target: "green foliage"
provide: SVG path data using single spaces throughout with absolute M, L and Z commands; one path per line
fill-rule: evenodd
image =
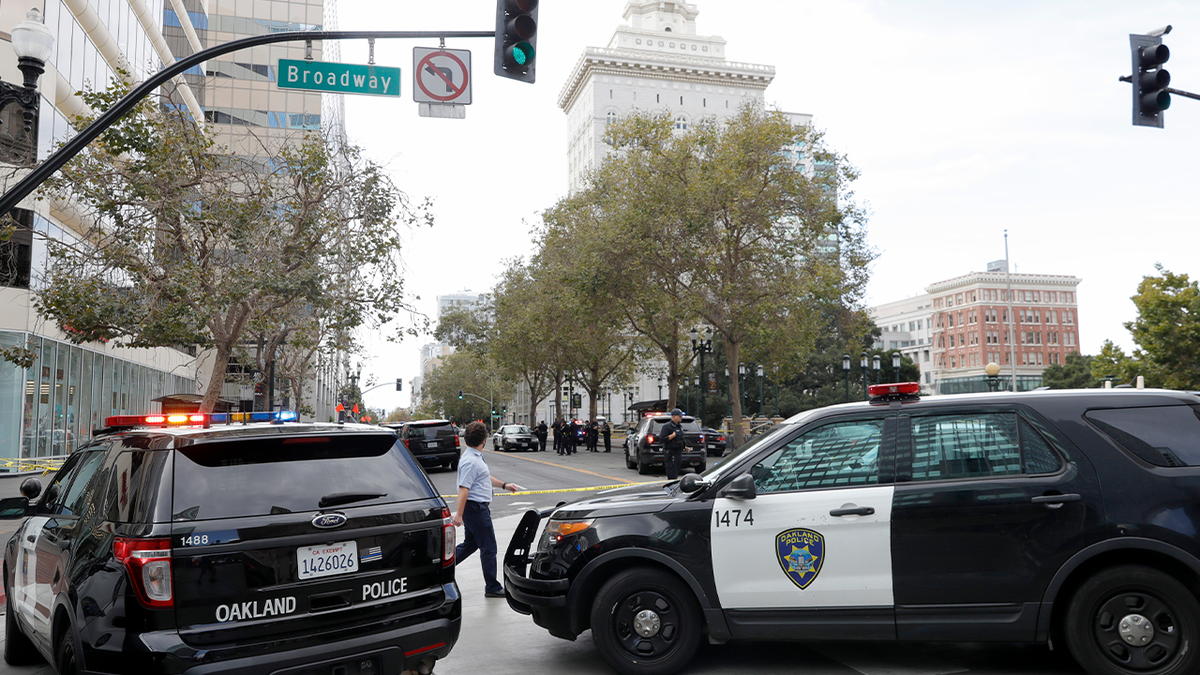
M 1109 340 L 1105 340 L 1099 353 L 1090 359 L 1090 372 L 1097 382 L 1109 379 L 1115 384 L 1127 383 L 1132 382 L 1143 369 L 1143 365 L 1138 359 L 1127 356 L 1121 348 Z
M 1138 318 L 1125 324 L 1139 348 L 1133 355 L 1133 359 L 1140 362 L 1142 374 L 1146 376 L 1147 385 L 1172 389 L 1192 390 L 1200 389 L 1200 355 L 1196 347 L 1200 342 L 1200 287 L 1185 274 L 1175 274 L 1156 264 L 1157 276 L 1148 276 L 1143 279 L 1132 299 L 1138 310 Z
M 444 358 L 441 364 L 426 376 L 421 392 L 422 400 L 417 410 L 413 414 L 414 419 L 421 419 L 420 415 L 426 415 L 430 418 L 446 418 L 460 424 L 476 419 L 489 419 L 488 399 L 494 401 L 498 409 L 510 397 L 514 383 L 501 375 L 494 362 L 487 357 L 467 351 L 454 353 Z M 459 390 L 472 395 L 465 395 L 461 401 L 458 397 Z
M 1097 378 L 1093 374 L 1093 367 L 1094 357 L 1073 352 L 1066 355 L 1063 364 L 1052 364 L 1043 371 L 1043 385 L 1053 389 L 1065 389 L 1094 388 L 1098 386 Z M 1111 343 L 1107 343 L 1111 348 Z
M 262 143 L 257 158 L 235 155 L 218 146 L 187 116 L 158 108 L 148 99 L 111 127 L 46 183 L 49 191 L 95 215 L 80 247 L 52 243 L 46 285 L 35 296 L 39 313 L 57 322 L 75 341 L 112 340 L 137 347 L 195 344 L 215 350 L 214 370 L 201 409 L 211 410 L 224 380 L 225 366 L 231 357 L 250 358 L 240 346 L 249 335 L 270 348 L 256 351 L 253 358 L 280 363 L 295 397 L 315 354 L 345 346 L 345 337 L 358 326 L 383 327 L 408 306 L 404 298 L 399 251 L 403 227 L 428 221 L 428 216 L 412 206 L 380 167 L 363 159 L 360 150 L 329 141 L 314 132 L 291 138 L 276 147 Z M 105 91 L 83 93 L 94 110 L 106 110 L 127 91 L 119 84 Z

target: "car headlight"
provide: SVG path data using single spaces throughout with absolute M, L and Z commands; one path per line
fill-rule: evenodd
M 548 522 L 541 538 L 539 549 L 546 550 L 566 537 L 584 532 L 592 527 L 594 519 L 559 521 L 552 520 Z

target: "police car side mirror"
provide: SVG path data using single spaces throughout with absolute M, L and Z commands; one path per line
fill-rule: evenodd
M 697 473 L 689 473 L 681 477 L 680 482 L 680 490 L 684 493 L 693 493 L 708 487 L 709 483 Z
M 29 508 L 29 500 L 25 497 L 14 497 L 10 498 L 0 499 L 0 520 L 18 519 L 26 516 Z
M 756 489 L 754 479 L 750 474 L 742 474 L 735 478 L 729 484 L 723 491 L 722 496 L 733 499 L 737 499 L 748 500 L 756 498 Z
M 42 487 L 41 483 L 38 479 L 30 477 L 24 480 L 21 484 L 19 489 L 22 495 L 28 500 L 36 499 L 41 493 Z

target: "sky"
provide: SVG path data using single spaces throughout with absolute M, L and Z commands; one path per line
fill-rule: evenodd
M 869 208 L 868 238 L 877 253 L 865 302 L 872 306 L 919 294 L 931 283 L 985 269 L 986 262 L 1005 258 L 1005 230 L 1014 272 L 1077 275 L 1081 351 L 1094 354 L 1107 338 L 1129 350 L 1134 346 L 1123 324 L 1137 315 L 1130 298 L 1155 265 L 1194 276 L 1200 239 L 1195 194 L 1200 154 L 1200 101 L 1175 96 L 1163 129 L 1131 126 L 1131 86 L 1116 79 L 1131 70 L 1128 36 L 1171 24 L 1169 69 L 1175 88 L 1200 92 L 1200 3 L 1164 0 L 1005 0 L 698 0 L 698 34 L 723 36 L 730 61 L 774 65 L 777 73 L 764 98 L 770 107 L 812 114 L 828 143 L 862 171 L 853 196 Z M 531 253 L 533 223 L 567 191 L 566 119 L 556 100 L 586 46 L 605 46 L 622 19 L 625 0 L 545 0 L 540 7 L 536 84 L 528 85 L 492 75 L 492 39 L 450 39 L 446 47 L 473 51 L 473 100 L 463 120 L 421 118 L 412 99 L 412 48 L 436 46 L 436 40 L 378 42 L 375 62 L 402 68 L 402 98 L 346 97 L 348 135 L 415 201 L 431 198 L 435 225 L 410 231 L 404 249 L 406 284 L 415 308 L 434 318 L 437 294 L 490 290 L 507 259 Z M 436 30 L 492 30 L 494 0 L 411 1 L 339 0 L 341 29 Z M 366 394 L 368 406 L 388 409 L 409 404 L 408 383 L 419 374 L 420 347 L 431 335 L 391 343 L 382 338 L 413 322 L 403 317 L 385 331 L 364 331 L 363 382 L 406 381 L 402 394 L 389 385 Z M 350 41 L 343 46 L 343 61 L 366 63 L 367 45 Z

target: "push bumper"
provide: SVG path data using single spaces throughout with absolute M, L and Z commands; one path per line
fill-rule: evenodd
M 543 514 L 535 510 L 528 510 L 524 515 L 511 540 L 504 559 L 504 573 L 507 602 L 514 611 L 533 617 L 535 624 L 547 629 L 551 634 L 565 639 L 574 640 L 576 636 L 569 628 L 570 620 L 567 605 L 567 597 L 571 582 L 566 579 L 533 579 L 528 577 L 527 570 L 533 541 L 537 535 Z

